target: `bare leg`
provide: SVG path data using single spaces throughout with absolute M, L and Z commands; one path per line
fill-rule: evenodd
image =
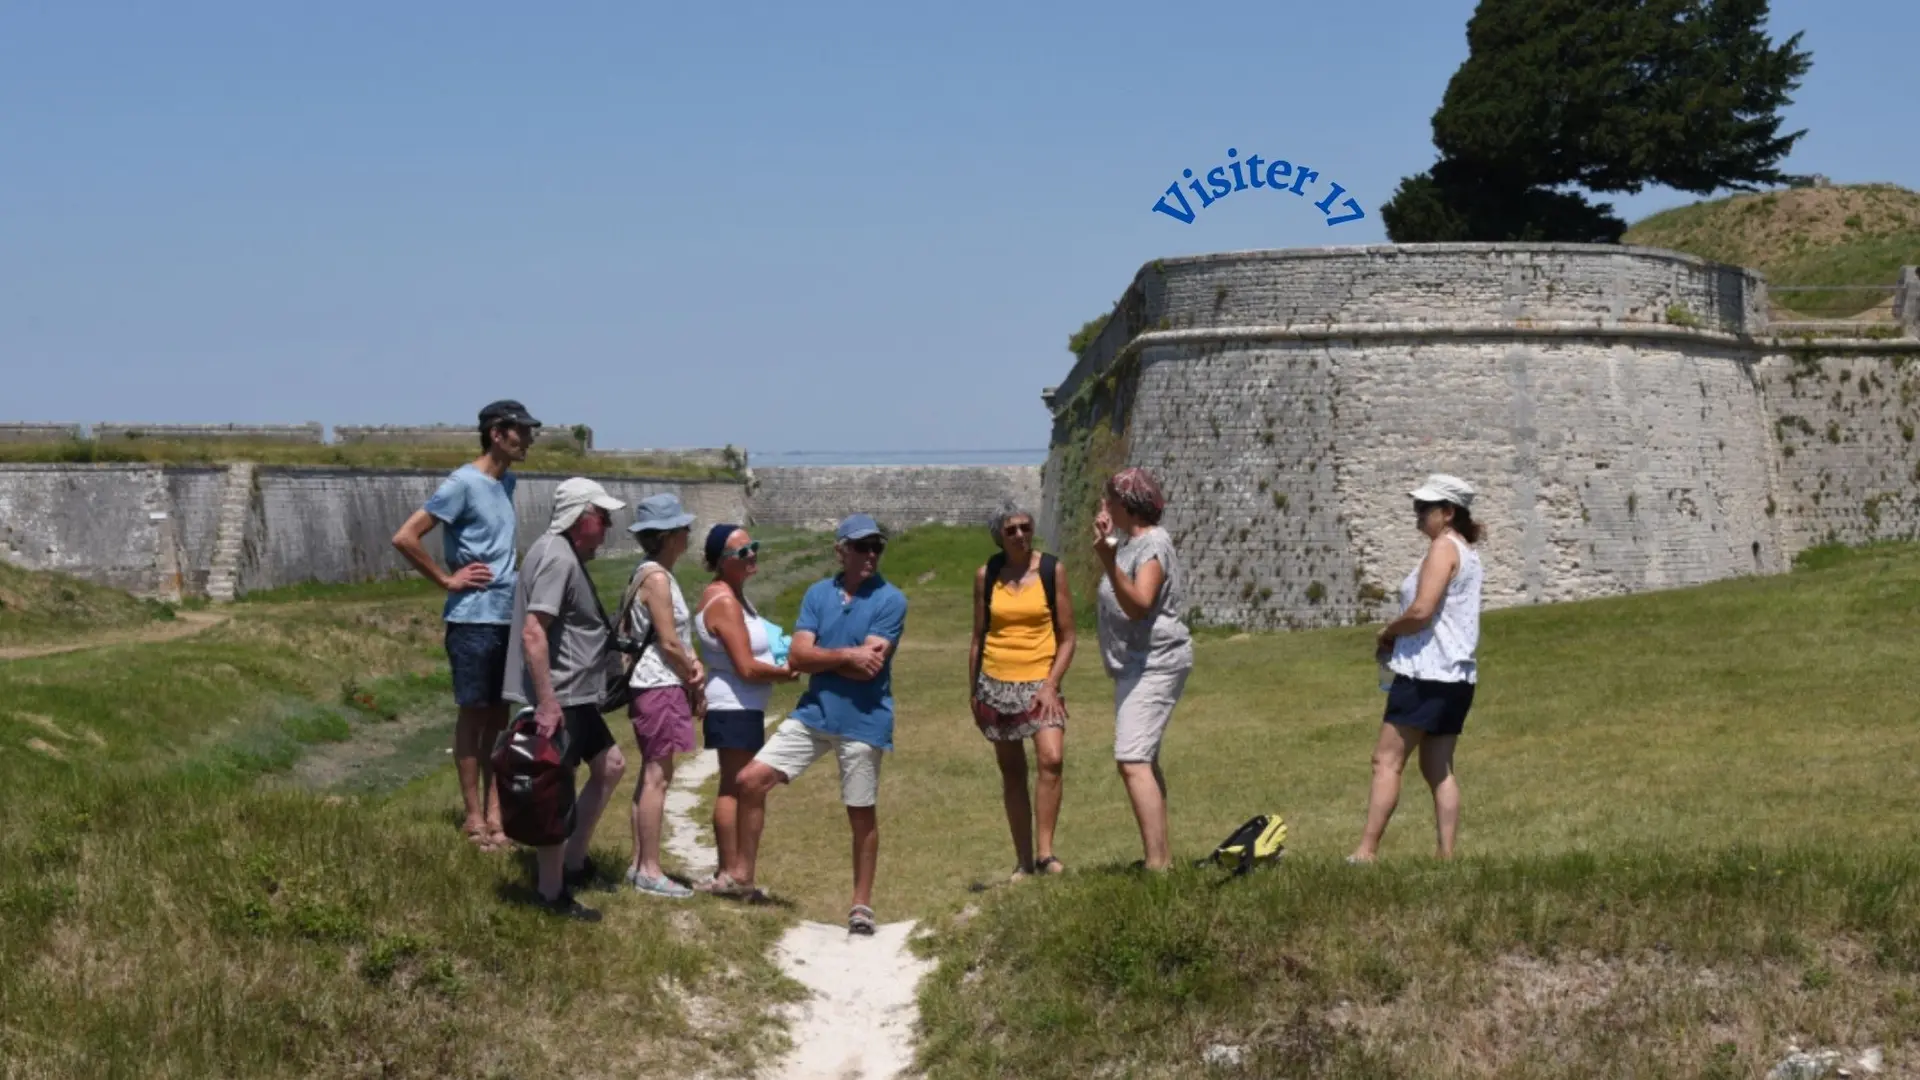
M 483 778 L 486 773 L 485 757 L 492 744 L 486 737 L 489 722 L 505 711 L 501 707 L 461 706 L 458 711 L 453 749 L 465 814 L 463 829 L 474 841 L 485 841 L 488 836 L 488 808 L 483 796 Z M 497 808 L 492 814 L 497 822 Z
M 729 873 L 737 884 L 751 886 L 756 872 L 758 847 L 764 827 L 766 797 L 771 790 L 786 779 L 783 774 L 759 761 L 752 761 L 741 770 L 738 779 L 738 805 L 736 817 L 736 830 L 738 841 L 738 873 Z
M 542 899 L 552 901 L 558 898 L 563 888 L 563 868 L 566 845 L 557 844 L 536 849 L 537 883 L 538 892 Z
M 742 874 L 750 874 L 742 864 L 737 828 L 740 793 L 739 774 L 754 757 L 754 751 L 739 749 L 722 749 L 718 751 L 719 766 L 718 789 L 714 803 L 713 820 L 717 853 L 717 869 L 736 881 L 742 880 Z
M 1035 858 L 1043 860 L 1054 854 L 1054 838 L 1062 803 L 1063 787 L 1064 733 L 1062 728 L 1046 728 L 1036 733 L 1034 737 L 1036 762 L 1038 773 L 1035 784 L 1035 801 L 1037 805 L 1037 828 Z
M 1027 786 L 1027 760 L 1024 741 L 997 741 L 993 743 L 1003 784 L 1003 803 L 1016 852 L 1017 872 L 1032 873 L 1034 868 L 1033 832 L 1033 814 Z
M 665 758 L 645 760 L 633 797 L 632 820 L 635 838 L 633 866 L 640 875 L 650 879 L 661 877 L 659 855 L 666 793 L 672 778 L 674 765 L 671 756 Z
M 1448 859 L 1453 855 L 1460 811 L 1460 792 L 1451 763 L 1458 735 L 1429 735 L 1422 740 L 1419 747 L 1420 766 L 1424 777 L 1432 790 L 1435 807 L 1437 858 Z
M 1351 857 L 1361 861 L 1371 861 L 1377 857 L 1378 847 L 1397 804 L 1401 774 L 1409 757 L 1421 741 L 1420 731 L 1383 723 L 1372 759 L 1372 775 L 1367 819 L 1361 842 Z
M 625 763 L 624 755 L 617 745 L 605 751 L 590 763 L 590 776 L 576 800 L 576 827 L 565 848 L 565 868 L 576 870 L 584 865 L 592 835 L 605 806 L 624 775 Z
M 503 703 L 489 709 L 481 734 L 478 757 L 480 765 L 479 780 L 484 792 L 486 826 L 490 843 L 497 847 L 505 847 L 510 843 L 503 830 L 497 779 L 493 774 L 490 763 L 492 749 L 505 729 L 509 718 L 507 705 Z
M 1143 843 L 1145 867 L 1152 870 L 1166 869 L 1171 866 L 1164 781 L 1156 762 L 1118 762 L 1118 768 L 1132 805 Z
M 871 906 L 872 889 L 876 873 L 879 836 L 876 807 L 848 807 L 847 812 L 852 831 L 853 871 L 854 884 L 852 904 L 858 906 Z

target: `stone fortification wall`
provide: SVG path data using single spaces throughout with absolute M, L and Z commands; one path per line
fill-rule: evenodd
M 81 439 L 84 433 L 80 424 L 38 422 L 0 422 L 0 443 L 22 443 L 63 442 Z
M 744 453 L 729 447 L 714 448 L 613 449 L 589 451 L 592 458 L 646 462 L 658 465 L 675 465 L 740 470 L 745 466 Z
M 1040 469 L 1032 466 L 800 466 L 753 470 L 751 504 L 754 524 L 829 530 L 850 512 L 867 512 L 892 529 L 927 523 L 983 524 L 1002 498 L 1013 497 L 1040 513 L 1041 494 Z
M 296 425 L 185 424 L 103 423 L 91 425 L 91 437 L 98 441 L 133 438 L 176 440 L 230 439 L 247 441 L 319 444 L 324 442 L 324 426 L 318 422 Z
M 0 558 L 33 569 L 61 571 L 143 595 L 178 597 L 205 592 L 220 535 L 222 497 L 231 469 L 225 466 L 0 464 Z M 251 494 L 232 526 L 242 530 L 238 565 L 231 568 L 241 593 L 305 582 L 352 582 L 412 572 L 389 544 L 394 530 L 437 488 L 445 472 L 292 467 L 253 467 Z M 736 482 L 690 482 L 619 477 L 600 479 L 609 491 L 631 505 L 655 493 L 673 491 L 702 522 L 743 519 L 747 512 L 743 485 Z M 553 490 L 564 476 L 527 473 L 515 486 L 522 549 L 543 532 L 552 512 Z M 609 553 L 630 550 L 631 511 L 615 515 L 622 528 L 609 542 Z M 439 554 L 438 533 L 429 538 L 429 550 Z
M 1422 550 L 1405 493 L 1430 471 L 1456 472 L 1478 486 L 1489 605 L 1553 601 L 1699 583 L 1738 574 L 1781 571 L 1810 542 L 1915 534 L 1913 426 L 1920 383 L 1896 377 L 1901 352 L 1920 352 L 1920 342 L 1823 342 L 1795 360 L 1765 336 L 1764 282 L 1748 272 L 1662 251 L 1559 245 L 1435 245 L 1213 256 L 1151 264 L 1136 277 L 1107 328 L 1055 394 L 1055 442 L 1046 473 L 1050 530 L 1073 529 L 1090 513 L 1100 475 L 1123 462 L 1159 471 L 1171 497 L 1166 522 L 1188 563 L 1190 603 L 1201 621 L 1256 627 L 1324 625 L 1381 618 L 1397 609 L 1397 587 Z
M 244 559 L 238 576 L 243 592 L 313 581 L 338 582 L 367 580 L 413 572 L 389 542 L 396 528 L 430 496 L 444 478 L 444 471 L 379 471 L 293 467 L 259 468 L 255 474 L 257 531 L 249 536 L 249 557 Z M 650 495 L 673 491 L 703 524 L 736 519 L 746 511 L 741 484 L 601 477 L 599 482 L 630 507 Z M 523 550 L 543 533 L 552 514 L 554 489 L 566 476 L 521 473 L 516 484 L 515 503 L 519 521 L 518 546 Z M 614 514 L 618 528 L 603 551 L 625 554 L 634 544 L 624 527 L 632 522 L 632 509 Z M 429 551 L 439 558 L 439 532 L 429 536 Z
M 470 447 L 479 452 L 479 436 L 476 423 L 460 424 L 408 425 L 335 425 L 332 430 L 334 443 L 341 444 L 418 445 Z M 564 446 L 585 450 L 592 448 L 592 429 L 586 425 L 553 424 L 542 426 L 538 436 L 539 443 L 548 446 Z

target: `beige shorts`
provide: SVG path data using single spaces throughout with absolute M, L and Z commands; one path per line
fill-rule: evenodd
M 1157 761 L 1161 744 L 1173 710 L 1184 688 L 1190 670 L 1130 672 L 1115 679 L 1115 760 L 1124 763 L 1144 763 Z
M 843 804 L 849 807 L 871 807 L 876 805 L 882 750 L 872 745 L 817 731 L 792 718 L 786 718 L 754 758 L 781 773 L 789 783 L 830 751 L 837 754 Z

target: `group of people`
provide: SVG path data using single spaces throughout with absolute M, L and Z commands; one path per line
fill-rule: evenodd
M 459 717 L 453 742 L 469 839 L 487 851 L 507 845 L 485 759 L 516 705 L 548 737 L 564 729 L 568 765 L 590 770 L 575 802 L 575 829 L 564 843 L 536 849 L 538 903 L 559 915 L 596 920 L 574 891 L 602 876 L 587 852 L 597 824 L 628 765 L 599 708 L 610 662 L 638 644 L 627 709 L 642 766 L 632 805 L 633 853 L 625 878 L 635 891 L 662 897 L 761 897 L 754 877 L 768 794 L 832 753 L 854 842 L 850 932 L 872 934 L 880 763 L 893 744 L 892 660 L 905 630 L 908 598 L 878 572 L 888 537 L 871 515 L 850 514 L 834 533 L 838 571 L 807 589 L 784 659 L 775 655 L 777 629 L 761 618 L 744 591 L 758 567 L 759 544 L 741 524 L 714 524 L 704 534 L 700 553 L 712 578 L 689 606 L 673 570 L 693 545 L 694 518 L 671 493 L 642 500 L 629 527 L 642 552 L 615 617 L 608 617 L 586 571 L 626 505 L 588 477 L 559 483 L 546 533 L 516 558 L 513 464 L 523 461 L 541 426 L 520 403 L 501 400 L 480 412 L 481 457 L 455 471 L 394 536 L 395 547 L 446 593 L 445 641 Z M 989 518 L 996 554 L 975 574 L 968 705 L 980 733 L 994 746 L 1016 861 L 1014 879 L 1065 871 L 1053 847 L 1062 799 L 1066 705 L 1062 687 L 1077 645 L 1066 567 L 1036 546 L 1036 516 L 1010 501 Z M 1409 495 L 1428 550 L 1400 587 L 1401 611 L 1375 639 L 1388 702 L 1375 749 L 1366 826 L 1350 862 L 1371 862 L 1396 804 L 1404 765 L 1417 755 L 1435 802 L 1438 855 L 1452 855 L 1460 805 L 1451 759 L 1475 691 L 1481 576 L 1470 484 L 1437 474 Z M 1171 866 L 1161 745 L 1195 662 L 1180 559 L 1161 521 L 1167 498 L 1149 470 L 1128 467 L 1106 480 L 1089 541 L 1100 571 L 1096 609 L 1100 661 L 1114 688 L 1114 757 L 1138 826 L 1145 870 Z M 666 875 L 660 863 L 665 798 L 677 755 L 696 751 L 695 731 L 720 764 L 713 822 L 719 861 L 711 876 L 687 886 Z M 765 715 L 774 685 L 804 678 L 809 682 L 790 714 L 769 735 Z M 425 536 L 441 526 L 445 569 L 426 553 Z M 1029 794 L 1028 740 L 1039 772 Z

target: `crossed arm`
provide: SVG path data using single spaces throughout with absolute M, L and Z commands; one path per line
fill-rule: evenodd
M 832 672 L 857 681 L 870 681 L 878 675 L 897 646 L 897 641 L 876 635 L 869 635 L 861 645 L 844 648 L 827 648 L 818 645 L 813 631 L 796 631 L 789 648 L 788 663 L 793 670 L 811 674 Z

